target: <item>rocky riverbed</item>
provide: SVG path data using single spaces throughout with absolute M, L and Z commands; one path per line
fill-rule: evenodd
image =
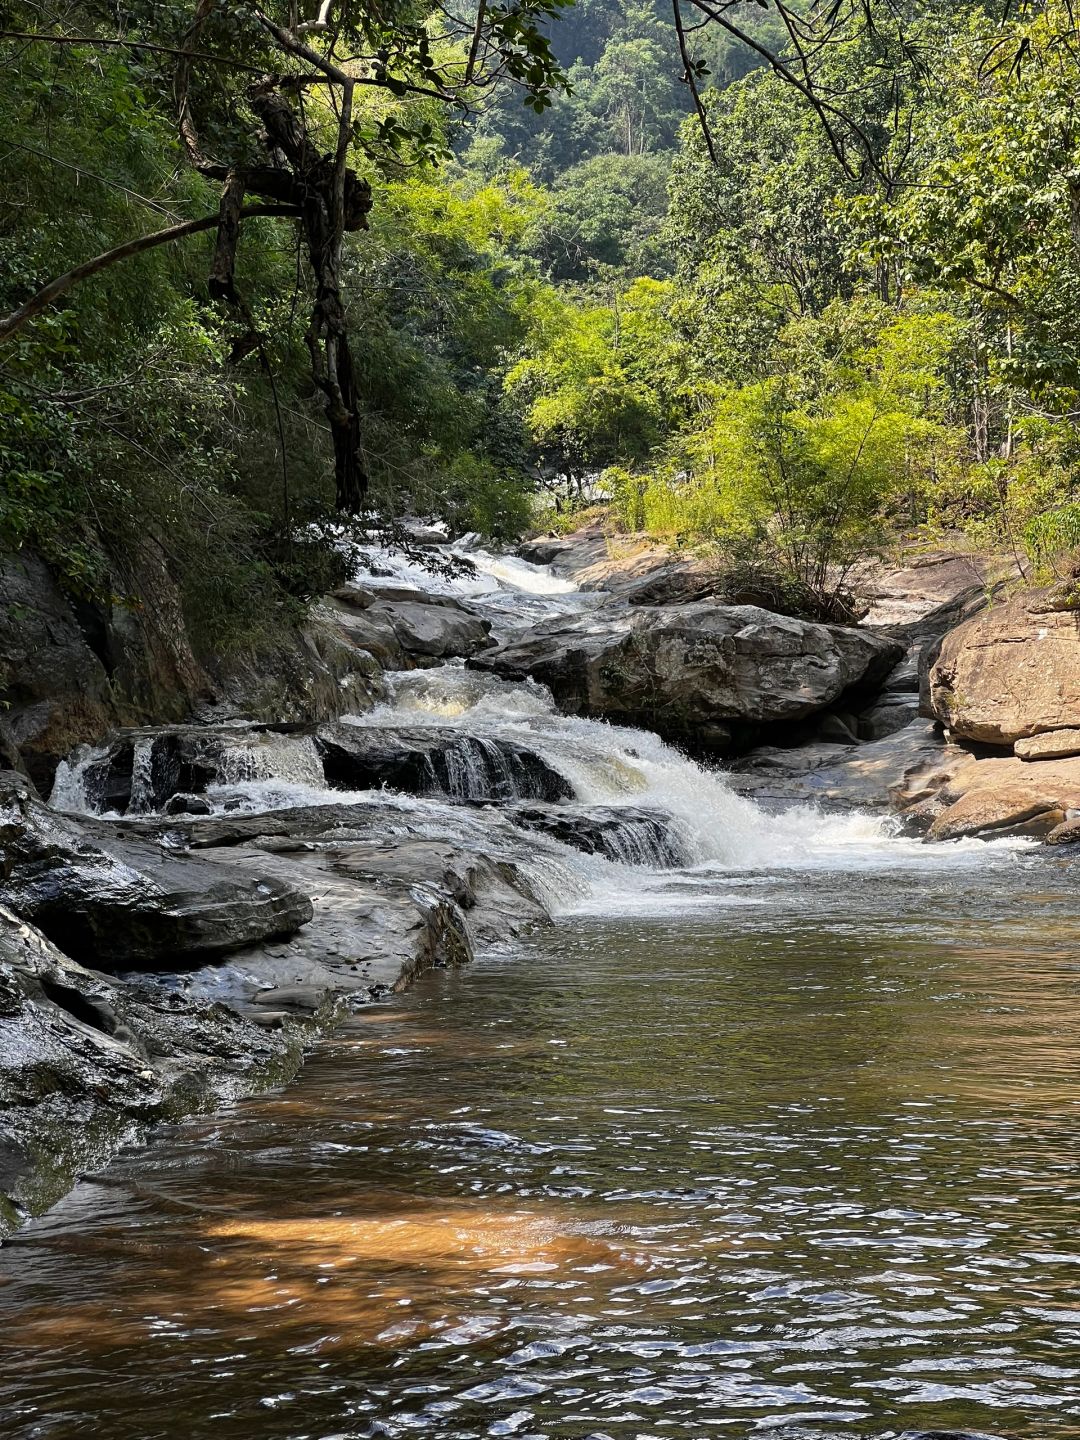
M 593 532 L 527 546 L 520 560 L 457 549 L 431 571 L 375 552 L 359 556 L 355 580 L 322 603 L 277 668 L 257 676 L 198 677 L 174 645 L 172 681 L 160 653 L 119 628 L 106 645 L 94 640 L 38 562 L 14 556 L 3 574 L 9 605 L 0 633 L 7 680 L 0 787 L 0 1232 L 43 1208 L 144 1126 L 286 1079 L 323 1026 L 430 967 L 467 962 L 476 945 L 507 938 L 627 867 L 646 878 L 680 867 L 796 864 L 822 842 L 820 809 L 896 815 L 907 829 L 934 839 L 1013 834 L 1066 843 L 1080 833 L 1080 642 L 1068 598 L 1048 592 L 1009 593 L 1009 577 L 983 562 L 941 553 L 861 577 L 869 613 L 859 627 L 812 622 L 729 597 L 700 562 Z

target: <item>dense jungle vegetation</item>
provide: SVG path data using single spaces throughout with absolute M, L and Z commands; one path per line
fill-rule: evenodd
M 0 531 L 5 545 L 35 548 L 76 595 L 135 593 L 149 554 L 173 573 L 199 643 L 224 647 L 294 615 L 335 577 L 339 528 L 422 514 L 502 540 L 603 499 L 623 526 L 718 547 L 733 569 L 768 575 L 811 608 L 830 610 L 851 565 L 900 529 L 941 526 L 1011 550 L 1028 574 L 1069 574 L 1080 539 L 1080 286 L 1080 40 L 1065 0 L 1010 7 L 870 0 L 824 8 L 700 0 L 501 0 L 469 9 L 429 2 L 86 1 L 0 4 Z M 112 252 L 149 235 L 166 237 L 132 256 Z

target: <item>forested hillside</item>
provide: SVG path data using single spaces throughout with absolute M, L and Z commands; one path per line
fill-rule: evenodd
M 772 575 L 791 603 L 829 610 L 851 564 L 900 529 L 935 524 L 1010 548 L 1029 573 L 1069 573 L 1076 542 L 1078 171 L 1075 105 L 1080 72 L 1070 11 L 1056 1 L 1003 15 L 991 7 L 841 7 L 821 16 L 740 3 L 671 9 L 641 0 L 536 0 L 463 12 L 424 7 L 136 3 L 2 6 L 0 272 L 0 524 L 6 544 L 39 552 L 72 594 L 138 602 L 147 566 L 168 568 L 199 646 L 251 645 L 334 581 L 341 517 L 419 513 L 503 539 L 600 496 L 621 525 L 718 545 L 733 571 Z M 117 246 L 169 232 L 141 254 L 112 256 Z

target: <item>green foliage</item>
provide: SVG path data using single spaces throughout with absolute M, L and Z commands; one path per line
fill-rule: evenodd
M 955 327 L 949 315 L 898 316 L 879 301 L 835 301 L 819 316 L 792 322 L 779 335 L 770 375 L 747 385 L 713 385 L 694 427 L 683 430 L 641 475 L 621 471 L 609 476 L 615 505 L 625 525 L 681 538 L 704 538 L 720 544 L 745 567 L 777 573 L 824 600 L 837 596 L 853 563 L 882 546 L 902 504 L 926 482 L 954 439 L 938 417 L 944 372 L 955 340 Z
M 255 644 L 297 618 L 311 596 L 334 584 L 339 562 L 329 534 L 316 538 L 331 501 L 331 456 L 321 406 L 312 394 L 302 291 L 307 263 L 291 226 L 262 219 L 245 224 L 236 273 L 244 314 L 210 304 L 205 283 L 214 238 L 201 235 L 100 272 L 0 349 L 0 542 L 39 550 L 74 593 L 106 599 L 136 595 L 148 559 L 165 564 L 179 584 L 192 631 L 207 650 Z M 503 393 L 501 377 L 522 345 L 541 284 L 522 252 L 541 200 L 522 172 L 481 187 L 429 163 L 445 149 L 444 106 L 389 88 L 360 92 L 355 144 L 378 191 L 372 231 L 348 240 L 344 261 L 374 480 L 372 506 L 388 516 L 414 511 L 444 515 L 454 526 L 512 538 L 527 526 L 534 479 L 527 437 Z M 14 53 L 0 91 L 0 127 L 13 162 L 0 180 L 0 311 L 12 309 L 59 272 L 144 232 L 217 209 L 218 191 L 183 162 L 172 112 L 172 60 L 150 51 L 28 45 Z M 555 73 L 533 22 L 561 4 L 529 2 L 491 11 L 496 39 L 540 99 Z M 203 140 L 217 153 L 245 159 L 244 75 L 224 71 L 212 95 L 197 75 L 193 94 Z M 461 51 L 417 9 L 413 21 L 396 11 L 398 73 L 422 81 L 424 65 L 462 69 Z M 266 37 L 242 6 L 218 8 L 201 43 L 212 53 L 245 52 L 255 64 L 272 56 Z M 126 16 L 132 31 L 177 45 L 192 20 L 189 3 L 150 6 L 136 2 Z M 304 103 L 312 133 L 333 142 L 335 119 L 325 97 L 314 91 Z M 90 7 L 65 15 L 64 27 L 87 34 L 108 21 Z M 7 18 L 15 28 L 37 28 L 33 7 L 13 6 Z M 382 25 L 356 9 L 358 26 Z
M 661 157 L 612 155 L 592 158 L 566 170 L 554 181 L 546 205 L 539 211 L 528 247 L 555 282 L 624 281 L 643 275 L 661 277 L 671 270 L 669 254 L 660 233 L 667 210 L 667 162 Z
M 523 408 L 525 421 L 538 450 L 542 471 L 557 490 L 561 484 L 583 497 L 589 475 L 610 465 L 643 459 L 671 427 L 680 402 L 683 353 L 671 331 L 669 315 L 673 299 L 671 285 L 643 278 L 634 282 L 611 306 L 579 309 L 565 303 L 551 305 L 542 322 L 535 326 L 530 351 L 508 374 L 507 389 L 514 401 Z
M 518 0 L 484 10 L 483 115 L 460 126 L 428 89 L 464 85 L 474 12 L 412 2 L 384 10 L 346 0 L 334 21 L 355 53 L 381 56 L 358 95 L 350 161 L 374 188 L 370 230 L 349 236 L 341 259 L 374 510 L 386 518 L 417 512 L 504 539 L 526 529 L 539 489 L 563 512 L 607 496 L 624 525 L 721 547 L 731 568 L 772 585 L 778 604 L 833 603 L 849 567 L 900 527 L 929 523 L 1014 552 L 1033 576 L 1070 575 L 1078 560 L 1080 324 L 1078 64 L 1065 0 L 994 20 L 981 7 L 913 13 L 909 37 L 928 63 L 900 73 L 895 15 L 818 56 L 819 80 L 850 107 L 874 159 L 856 178 L 839 166 L 818 118 L 794 89 L 706 31 L 693 42 L 716 87 L 704 94 L 717 160 L 712 163 L 678 75 L 669 8 L 655 0 Z M 251 321 L 210 302 L 205 282 L 213 239 L 199 236 L 94 276 L 0 351 L 0 536 L 41 551 L 76 593 L 133 590 L 148 548 L 178 579 L 192 625 L 208 647 L 254 643 L 334 579 L 334 549 L 320 528 L 329 504 L 330 445 L 305 343 L 308 261 L 291 226 L 267 219 L 246 223 L 236 279 Z M 15 54 L 0 92 L 0 128 L 16 161 L 0 180 L 0 305 L 12 309 L 63 268 L 174 219 L 212 214 L 218 190 L 186 164 L 175 135 L 173 58 L 148 50 L 29 46 Z M 192 107 L 205 146 L 228 162 L 259 158 L 244 74 L 206 63 L 192 75 Z M 269 69 L 282 57 L 247 3 L 217 6 L 199 44 Z M 177 46 L 192 22 L 189 0 L 125 5 L 125 34 Z M 321 86 L 305 90 L 304 117 L 318 145 L 336 144 L 336 110 Z M 108 8 L 79 5 L 63 24 L 89 33 L 110 23 Z M 777 15 L 741 15 L 752 35 L 776 41 Z M 14 28 L 36 28 L 36 8 L 8 6 Z M 492 65 L 517 83 L 510 96 L 490 86 Z
M 838 295 L 851 293 L 851 281 L 845 276 L 839 231 L 831 216 L 834 199 L 849 187 L 829 150 L 819 124 L 791 88 L 771 76 L 753 75 L 743 82 L 706 98 L 716 161 L 710 160 L 696 118 L 685 123 L 682 146 L 672 169 L 669 238 L 678 245 L 681 271 L 700 293 L 715 296 L 738 288 L 744 303 L 771 313 L 776 320 L 820 309 Z M 728 335 L 719 331 L 717 349 L 723 349 Z

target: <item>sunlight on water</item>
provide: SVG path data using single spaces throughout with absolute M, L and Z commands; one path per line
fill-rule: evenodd
M 923 847 L 922 868 L 729 874 L 714 881 L 725 907 L 715 913 L 577 915 L 459 973 L 434 973 L 409 995 L 360 1015 L 314 1057 L 295 1087 L 213 1117 L 193 1120 L 110 1166 L 0 1252 L 0 1317 L 18 1340 L 0 1368 L 0 1409 L 12 1439 L 207 1440 L 402 1440 L 415 1435 L 464 1440 L 507 1434 L 539 1440 L 675 1440 L 898 1436 L 906 1430 L 981 1431 L 1015 1440 L 1075 1440 L 1080 1433 L 1080 1312 L 1076 1300 L 1075 1214 L 1079 1199 L 1076 863 L 1044 853 L 987 851 L 984 868 L 945 867 Z

